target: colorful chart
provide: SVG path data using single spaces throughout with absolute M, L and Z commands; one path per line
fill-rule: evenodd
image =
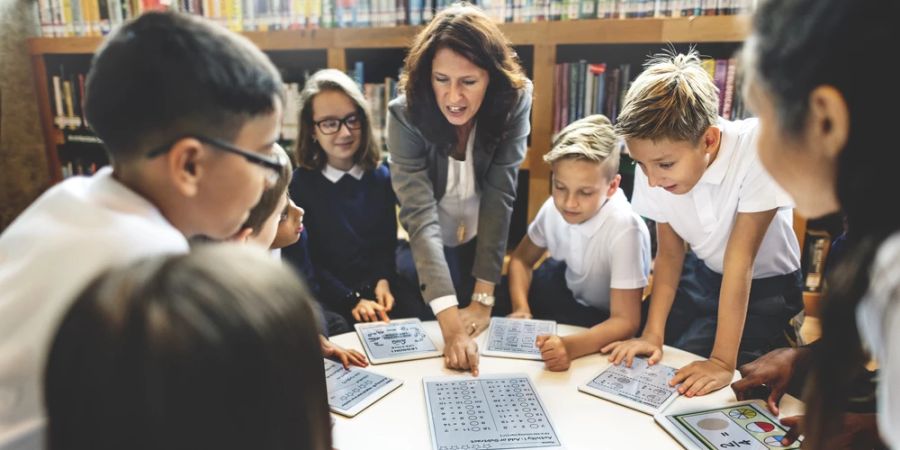
M 776 428 L 774 425 L 768 422 L 752 422 L 745 427 L 750 431 L 756 433 L 767 433 L 772 431 Z
M 781 441 L 785 434 L 785 429 L 779 425 L 777 420 L 766 413 L 764 404 L 749 402 L 723 408 L 670 415 L 661 423 L 668 429 L 668 424 L 672 424 L 680 430 L 672 434 L 683 443 L 682 437 L 687 438 L 691 445 L 685 445 L 689 448 L 701 448 L 711 450 L 719 450 L 725 448 L 739 448 L 749 450 L 795 449 L 800 447 L 800 442 L 795 442 L 788 446 L 782 445 Z
M 753 410 L 749 408 L 738 408 L 733 410 L 728 413 L 731 418 L 741 420 L 752 419 L 756 417 L 757 413 Z

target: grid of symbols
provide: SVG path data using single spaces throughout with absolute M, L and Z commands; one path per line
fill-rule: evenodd
M 379 358 L 436 350 L 435 346 L 428 337 L 420 322 L 405 323 L 387 324 L 380 326 L 365 327 L 362 332 L 365 343 L 374 357 Z
M 550 321 L 540 321 L 516 319 L 492 318 L 488 343 L 488 350 L 495 351 L 540 355 L 540 350 L 534 345 L 537 335 L 554 333 L 554 323 Z
M 591 381 L 587 386 L 612 394 L 627 398 L 635 402 L 655 408 L 659 408 L 668 398 L 675 394 L 677 388 L 668 386 L 668 381 L 674 376 L 676 369 L 658 364 L 650 366 L 645 358 L 635 358 L 631 368 L 626 367 L 624 363 L 617 365 L 612 365 Z
M 557 435 L 549 421 L 542 406 L 527 377 L 517 377 L 471 380 L 426 382 L 426 391 L 429 396 L 436 448 L 440 450 L 467 449 L 505 449 L 559 446 Z
M 355 368 L 344 369 L 342 365 L 329 360 L 325 360 L 325 369 L 328 397 L 330 406 L 341 409 L 349 409 L 362 401 L 371 393 L 389 383 L 391 379 L 374 373 Z

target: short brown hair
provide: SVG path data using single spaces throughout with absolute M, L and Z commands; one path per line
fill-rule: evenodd
M 603 165 L 604 169 L 604 174 L 610 181 L 618 173 L 620 154 L 620 149 L 610 120 L 605 115 L 595 114 L 578 120 L 570 124 L 554 137 L 551 150 L 543 156 L 544 161 L 551 164 L 557 161 L 568 159 L 575 159 L 593 162 Z
M 437 105 L 432 84 L 432 62 L 438 49 L 447 48 L 464 57 L 488 73 L 490 78 L 484 100 L 477 114 L 479 132 L 493 140 L 499 140 L 505 128 L 507 117 L 519 98 L 519 91 L 524 88 L 527 79 L 509 42 L 497 26 L 482 10 L 468 3 L 456 3 L 437 14 L 432 20 L 415 38 L 404 63 L 404 68 L 398 87 L 405 94 L 412 121 L 423 133 L 435 142 L 446 144 L 456 143 L 457 136 L 452 126 L 442 114 Z
M 703 69 L 699 55 L 695 50 L 690 50 L 687 54 L 661 53 L 650 58 L 645 65 L 645 70 L 634 81 L 628 91 L 616 125 L 616 131 L 623 139 L 637 139 L 687 141 L 697 144 L 708 128 L 718 122 L 718 90 L 708 73 Z
M 251 209 L 248 218 L 240 229 L 252 229 L 252 235 L 255 236 L 261 231 L 262 226 L 266 221 L 270 217 L 274 214 L 279 201 L 282 196 L 286 195 L 288 184 L 291 178 L 292 170 L 291 165 L 286 151 L 280 145 L 274 144 L 274 150 L 282 164 L 282 170 L 277 181 L 274 186 L 265 190 L 257 204 Z
M 362 121 L 361 140 L 359 147 L 353 157 L 355 163 L 360 165 L 364 170 L 376 169 L 381 159 L 380 143 L 372 130 L 371 115 L 369 104 L 355 82 L 343 72 L 335 69 L 324 69 L 318 71 L 309 78 L 300 94 L 300 106 L 299 129 L 297 141 L 297 151 L 298 165 L 311 170 L 321 170 L 327 162 L 327 157 L 320 144 L 313 139 L 314 131 L 312 99 L 323 91 L 333 91 L 343 93 L 353 102 Z

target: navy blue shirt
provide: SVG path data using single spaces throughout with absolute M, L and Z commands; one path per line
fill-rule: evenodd
M 304 224 L 309 236 L 307 244 L 322 302 L 330 303 L 336 312 L 356 305 L 343 304 L 351 291 L 358 291 L 366 298 L 374 300 L 373 288 L 381 278 L 393 283 L 395 276 L 395 251 L 397 243 L 396 198 L 392 189 L 389 168 L 383 164 L 377 168 L 364 172 L 362 178 L 358 180 L 348 173 L 336 182 L 332 182 L 319 171 L 300 168 L 295 170 L 288 190 L 294 202 L 305 210 Z

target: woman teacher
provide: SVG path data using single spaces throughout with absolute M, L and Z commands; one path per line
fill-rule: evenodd
M 472 337 L 487 327 L 494 298 L 494 286 L 499 282 L 516 191 L 518 169 L 525 156 L 533 88 L 518 62 L 514 51 L 497 26 L 478 7 L 456 4 L 440 12 L 416 37 L 407 56 L 399 85 L 402 95 L 389 103 L 388 146 L 391 157 L 392 183 L 400 204 L 400 221 L 409 234 L 419 291 L 440 324 L 445 344 L 445 362 L 448 367 L 478 372 L 478 348 Z

